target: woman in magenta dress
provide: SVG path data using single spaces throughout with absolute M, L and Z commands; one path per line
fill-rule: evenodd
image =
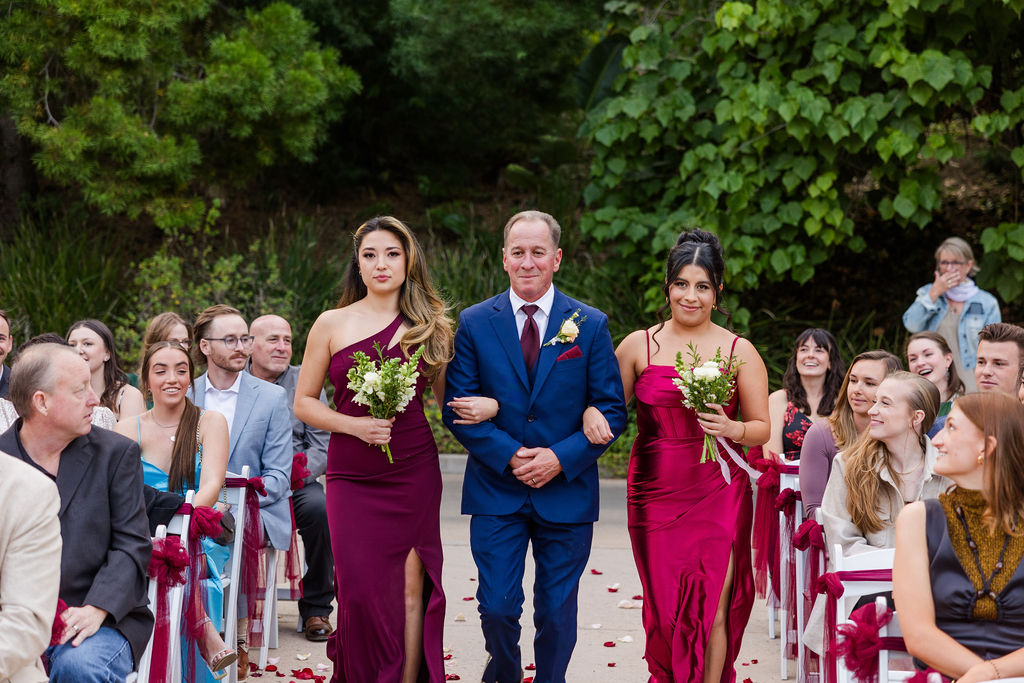
M 730 479 L 728 483 L 718 462 L 700 462 L 704 434 L 720 437 L 742 459 L 742 447 L 764 444 L 769 434 L 766 367 L 752 344 L 711 321 L 711 312 L 719 307 L 725 266 L 717 237 L 700 229 L 681 234 L 668 259 L 664 290 L 669 318 L 651 328 L 630 333 L 616 349 L 627 400 L 636 395 L 638 435 L 633 447 L 628 474 L 628 524 L 635 560 L 644 590 L 643 621 L 646 634 L 646 658 L 653 683 L 700 681 L 730 683 L 735 680 L 734 664 L 754 598 L 750 552 L 752 513 L 752 492 L 749 474 L 720 446 L 719 458 L 725 463 Z M 698 414 L 682 405 L 680 392 L 673 383 L 677 351 L 687 357 L 691 342 L 703 361 L 712 359 L 720 348 L 724 359 L 739 365 L 736 394 L 727 406 L 714 406 L 714 413 Z M 592 439 L 603 436 L 587 424 L 584 431 Z
M 368 220 L 355 232 L 353 256 L 338 307 L 321 314 L 310 331 L 296 393 L 295 414 L 306 423 L 331 432 L 327 469 L 327 508 L 335 566 L 339 623 L 328 643 L 328 655 L 334 663 L 333 681 L 350 683 L 444 681 L 442 638 L 445 600 L 441 585 L 442 554 L 439 518 L 441 483 L 437 449 L 423 411 L 423 393 L 429 379 L 434 382 L 435 395 L 443 396 L 443 370 L 452 353 L 453 329 L 444 304 L 431 285 L 420 245 L 407 227 L 395 218 L 385 216 Z M 376 360 L 375 342 L 384 350 L 385 357 L 406 358 L 424 345 L 415 397 L 402 413 L 388 420 L 371 418 L 366 407 L 353 403 L 346 376 L 357 350 Z M 326 375 L 334 383 L 336 412 L 319 402 L 319 396 Z M 395 463 L 391 464 L 380 446 L 389 443 Z

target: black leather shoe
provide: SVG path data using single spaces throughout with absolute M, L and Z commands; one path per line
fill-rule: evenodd
M 327 641 L 333 630 L 327 617 L 323 616 L 312 616 L 305 620 L 304 633 L 307 640 L 315 642 Z

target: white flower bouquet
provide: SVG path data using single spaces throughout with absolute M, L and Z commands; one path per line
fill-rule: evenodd
M 723 358 L 720 346 L 717 350 L 714 358 L 703 363 L 692 341 L 688 346 L 691 363 L 686 363 L 681 352 L 677 352 L 675 369 L 679 377 L 673 378 L 673 382 L 683 395 L 682 404 L 698 413 L 712 413 L 707 404 L 726 405 L 734 395 L 738 370 L 743 361 L 734 358 L 730 366 Z M 713 435 L 705 434 L 700 463 L 717 460 L 717 449 Z
M 418 370 L 418 362 L 425 348 L 421 345 L 405 363 L 397 358 L 385 358 L 380 343 L 374 342 L 374 348 L 379 358 L 379 363 L 360 351 L 355 352 L 352 356 L 355 363 L 348 371 L 348 388 L 356 393 L 352 402 L 368 407 L 372 416 L 378 419 L 388 419 L 404 411 L 409 403 L 415 395 L 415 387 L 420 374 Z M 394 464 L 389 443 L 380 447 L 387 455 L 389 463 Z

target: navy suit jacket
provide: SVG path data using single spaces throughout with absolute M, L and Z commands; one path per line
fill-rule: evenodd
M 582 431 L 582 415 L 587 406 L 595 406 L 605 415 L 616 438 L 624 430 L 626 415 L 621 379 L 605 314 L 566 296 L 556 289 L 544 343 L 554 337 L 562 322 L 579 309 L 583 319 L 576 341 L 541 347 L 531 384 L 522 354 L 518 332 L 508 291 L 463 311 L 455 339 L 455 355 L 447 370 L 445 404 L 453 397 L 481 395 L 495 398 L 501 406 L 495 418 L 475 425 L 455 425 L 456 414 L 445 405 L 442 419 L 469 453 L 463 488 L 462 513 L 499 515 L 515 513 L 529 499 L 539 516 L 553 523 L 580 523 L 597 521 L 599 512 L 597 459 L 608 446 L 591 444 Z M 551 447 L 564 470 L 541 489 L 533 489 L 516 480 L 508 462 L 520 447 Z
M 250 466 L 250 477 L 262 477 L 268 494 L 259 498 L 262 520 L 271 545 L 278 550 L 287 550 L 290 544 L 292 523 L 288 499 L 291 495 L 292 442 L 291 413 L 283 388 L 243 372 L 230 433 L 228 472 L 239 474 L 244 465 Z M 192 397 L 196 406 L 204 407 L 207 377 L 205 373 L 193 382 Z

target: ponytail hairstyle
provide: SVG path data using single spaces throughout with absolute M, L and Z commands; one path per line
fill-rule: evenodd
M 129 383 L 129 378 L 121 367 L 111 330 L 101 321 L 94 319 L 85 319 L 76 322 L 69 328 L 64 341 L 69 339 L 72 332 L 83 327 L 89 329 L 100 337 L 109 356 L 104 362 L 103 371 L 104 389 L 99 404 L 116 412 L 118 394 L 122 387 Z
M 905 346 L 904 353 L 908 358 L 909 365 L 909 346 L 914 341 L 922 339 L 928 340 L 937 345 L 942 355 L 951 355 L 952 351 L 944 337 L 936 332 L 932 331 L 924 331 L 913 334 L 909 337 Z M 965 384 L 958 374 L 955 361 L 952 361 L 946 371 L 947 388 L 950 396 L 956 396 L 965 392 Z
M 353 254 L 344 280 L 342 294 L 337 304 L 338 308 L 349 305 L 365 297 L 368 292 L 359 271 L 359 249 L 364 238 L 371 232 L 385 230 L 395 235 L 402 245 L 406 261 L 405 278 L 400 290 L 399 309 L 410 329 L 402 336 L 401 345 L 402 353 L 409 357 L 420 344 L 424 346 L 422 359 L 426 366 L 426 375 L 432 378 L 437 376 L 443 366 L 452 358 L 454 336 L 452 319 L 447 315 L 448 307 L 431 282 L 422 248 L 412 231 L 401 221 L 391 216 L 378 216 L 362 224 L 353 235 Z
M 842 382 L 834 409 L 829 417 L 829 422 L 834 438 L 837 450 L 843 450 L 857 440 L 859 435 L 854 419 L 852 408 L 849 403 L 848 394 L 848 387 L 852 371 L 858 362 L 872 360 L 882 361 L 885 371 L 883 378 L 894 372 L 903 370 L 902 363 L 898 357 L 884 350 L 870 350 L 857 355 L 850 363 Z
M 995 449 L 984 458 L 983 471 L 983 492 L 987 505 L 984 518 L 991 534 L 1000 528 L 1007 534 L 1018 536 L 1024 533 L 1019 522 L 1024 512 L 1024 408 L 1015 397 L 1000 393 L 970 393 L 956 399 L 955 404 L 967 418 L 983 433 L 986 446 L 989 437 L 995 438 Z
M 808 415 L 814 412 L 822 416 L 831 415 L 836 405 L 844 379 L 846 368 L 836 340 L 830 332 L 821 328 L 807 328 L 797 337 L 783 379 L 783 386 L 788 401 L 792 403 L 800 410 Z M 822 396 L 817 407 L 810 407 L 806 397 L 806 392 L 796 366 L 797 352 L 801 346 L 810 342 L 827 349 L 829 366 L 825 376 Z
M 200 447 L 197 432 L 202 411 L 185 395 L 184 400 L 184 410 L 175 433 L 170 466 L 168 473 L 168 491 L 195 490 L 197 483 L 195 479 L 195 457 Z M 157 341 L 148 347 L 142 361 L 140 381 L 142 392 L 147 399 L 151 399 L 148 375 L 153 357 L 156 352 L 166 349 L 173 349 L 181 352 L 188 363 L 190 387 L 195 373 L 194 360 L 185 347 L 176 341 Z
M 877 508 L 882 502 L 883 483 L 879 473 L 885 467 L 894 482 L 900 482 L 900 476 L 893 466 L 892 454 L 884 443 L 871 437 L 867 429 L 843 455 L 845 466 L 844 480 L 847 487 L 846 506 L 853 523 L 865 534 L 880 531 L 885 527 Z M 927 432 L 934 422 L 939 411 L 940 397 L 936 386 L 924 377 L 905 371 L 900 370 L 887 375 L 886 380 L 903 382 L 909 390 L 908 401 L 909 412 L 923 411 L 923 418 L 915 431 L 922 453 L 927 449 Z
M 668 301 L 670 287 L 682 269 L 688 265 L 695 265 L 704 270 L 711 284 L 715 298 L 715 305 L 726 317 L 726 326 L 731 324 L 731 313 L 721 306 L 722 287 L 724 280 L 725 264 L 721 245 L 717 236 L 710 232 L 697 228 L 681 233 L 667 257 L 665 281 L 661 287 L 667 302 L 656 312 L 660 324 L 651 336 L 660 349 L 655 337 L 665 325 L 667 318 L 665 314 L 670 305 Z

